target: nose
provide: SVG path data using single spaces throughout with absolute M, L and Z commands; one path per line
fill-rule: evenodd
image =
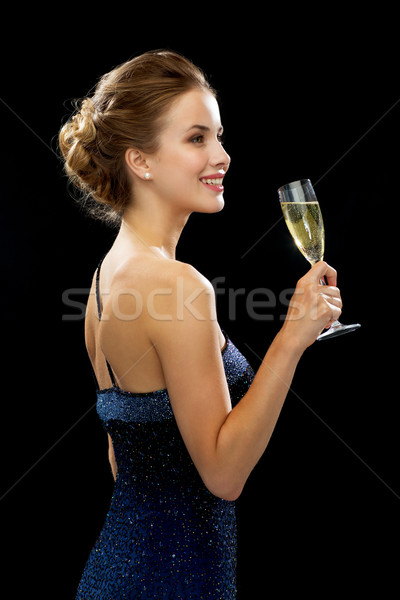
M 211 158 L 210 162 L 213 167 L 218 167 L 218 169 L 223 169 L 226 171 L 229 167 L 231 161 L 230 157 L 222 145 L 221 142 L 216 140 L 214 147 L 214 151 Z

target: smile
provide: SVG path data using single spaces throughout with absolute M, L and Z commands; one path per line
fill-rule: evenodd
M 223 192 L 224 190 L 223 183 L 223 179 L 226 173 L 221 169 L 220 171 L 215 173 L 211 173 L 207 176 L 200 178 L 201 183 L 203 183 L 209 190 L 217 192 Z
M 199 180 L 206 184 L 211 185 L 218 186 L 222 186 L 222 184 L 223 178 L 212 178 L 214 179 L 208 178 L 202 178 Z

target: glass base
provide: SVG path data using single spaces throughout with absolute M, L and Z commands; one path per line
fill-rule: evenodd
M 319 335 L 316 339 L 319 341 L 326 339 L 328 339 L 348 333 L 352 332 L 361 327 L 361 325 L 359 324 L 344 325 L 337 321 L 332 324 L 332 325 L 329 329 Z

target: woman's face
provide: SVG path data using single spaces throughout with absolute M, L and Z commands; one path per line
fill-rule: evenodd
M 210 213 L 219 211 L 224 207 L 223 190 L 223 178 L 229 166 L 230 158 L 221 144 L 222 128 L 218 104 L 214 96 L 209 92 L 196 89 L 186 93 L 176 100 L 166 117 L 166 124 L 161 132 L 159 149 L 152 155 L 150 169 L 153 192 L 169 202 L 180 212 L 203 212 Z

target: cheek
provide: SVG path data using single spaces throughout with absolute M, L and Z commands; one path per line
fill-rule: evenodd
M 170 142 L 171 143 L 164 143 L 156 158 L 156 184 L 158 193 L 162 196 L 168 197 L 173 202 L 185 202 L 202 192 L 203 185 L 198 179 L 207 172 L 208 158 L 208 152 L 196 146 L 188 144 L 178 144 Z
M 196 152 L 191 152 L 179 153 L 175 158 L 175 164 L 182 173 L 188 176 L 198 176 L 203 173 L 205 168 L 207 164 L 207 157 L 200 152 Z
M 201 155 L 191 155 L 180 153 L 176 153 L 168 157 L 170 158 L 164 163 L 163 172 L 165 177 L 164 181 L 168 180 L 172 182 L 184 181 L 188 182 L 191 180 L 196 181 L 205 171 L 207 164 L 207 160 Z

